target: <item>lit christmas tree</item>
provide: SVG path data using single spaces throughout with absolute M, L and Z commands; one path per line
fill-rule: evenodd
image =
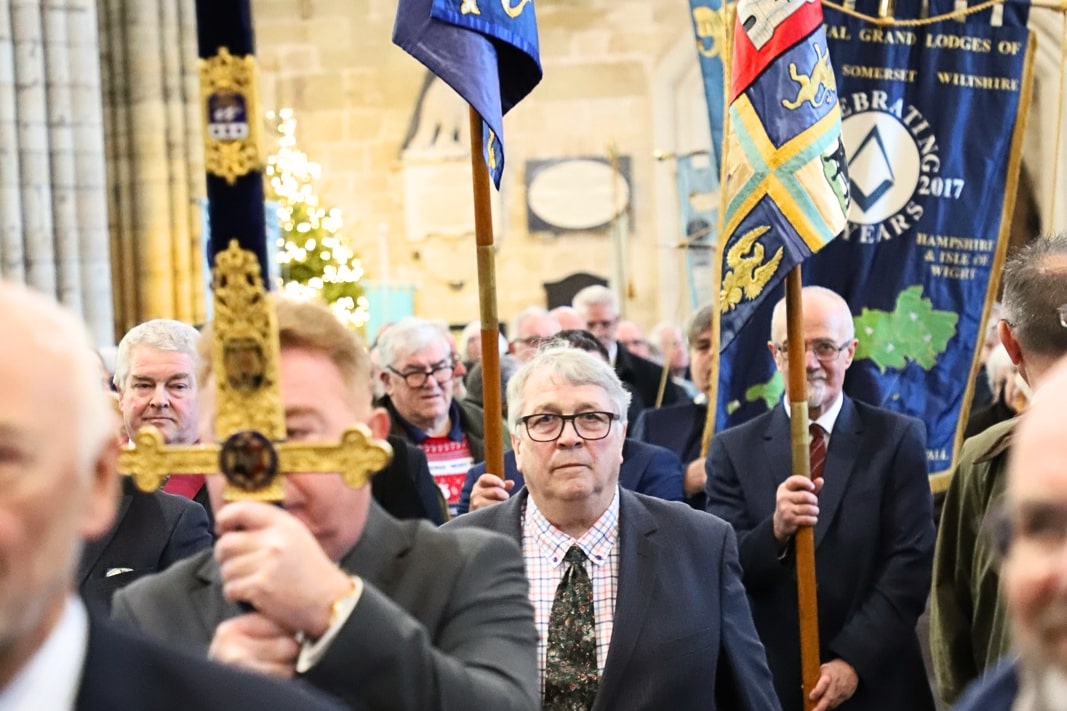
M 305 300 L 321 300 L 328 304 L 343 322 L 357 329 L 363 329 L 369 317 L 369 305 L 361 283 L 364 273 L 361 261 L 351 248 L 347 237 L 342 234 L 342 217 L 339 209 L 321 207 L 313 185 L 321 174 L 321 165 L 310 161 L 305 153 L 296 147 L 296 123 L 292 109 L 282 109 L 277 115 L 270 111 L 268 119 L 276 122 L 279 139 L 278 150 L 267 159 L 267 199 L 277 202 L 277 214 L 280 231 L 277 254 L 282 290 L 288 295 Z

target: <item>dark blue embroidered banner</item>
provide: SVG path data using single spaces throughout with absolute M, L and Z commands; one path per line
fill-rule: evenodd
M 986 13 L 963 22 L 951 20 L 918 27 L 880 27 L 826 8 L 826 32 L 837 78 L 852 197 L 847 233 L 804 263 L 804 283 L 828 286 L 846 297 L 853 311 L 859 346 L 844 389 L 854 398 L 919 417 L 927 424 L 929 473 L 950 470 L 961 440 L 961 414 L 969 403 L 978 349 L 1003 258 L 1018 171 L 1022 126 L 1018 119 L 1029 98 L 1031 46 L 1023 12 L 1017 4 L 1004 11 L 1004 26 L 991 27 Z M 782 388 L 772 380 L 773 363 L 767 351 L 771 305 L 781 295 L 779 290 L 747 325 L 721 361 L 717 429 L 740 422 L 770 407 Z M 931 2 L 930 14 L 952 11 L 951 2 Z M 918 8 L 898 6 L 898 17 L 918 14 Z M 873 15 L 877 8 L 859 2 L 857 10 Z
M 725 81 L 725 71 L 722 54 L 726 42 L 728 29 L 721 0 L 690 0 L 691 14 L 699 63 L 703 80 L 710 127 L 712 152 L 711 159 L 716 170 L 721 169 L 721 148 L 723 144 L 724 105 L 726 100 Z
M 393 35 L 394 42 L 425 65 L 429 70 L 448 84 L 470 104 L 482 118 L 486 161 L 495 184 L 499 188 L 504 165 L 502 117 L 531 91 L 542 78 L 536 21 L 533 0 L 400 0 Z

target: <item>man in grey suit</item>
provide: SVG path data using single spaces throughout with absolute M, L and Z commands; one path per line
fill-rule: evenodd
M 790 711 L 803 709 L 796 576 L 793 537 L 799 526 L 814 526 L 815 561 L 818 575 L 818 614 L 821 661 L 820 678 L 810 693 L 816 711 L 831 709 L 933 711 L 933 701 L 914 628 L 929 591 L 934 537 L 931 496 L 926 471 L 925 430 L 921 421 L 851 400 L 842 393 L 843 380 L 857 346 L 850 307 L 838 294 L 818 286 L 803 289 L 803 343 L 788 343 L 784 300 L 775 309 L 769 346 L 779 369 L 786 375 L 788 348 L 805 349 L 809 418 L 826 442 L 824 475 L 813 480 L 790 473 L 790 420 L 784 405 L 713 437 L 707 459 L 707 510 L 729 521 L 737 532 L 744 582 L 783 708 Z
M 453 519 L 444 528 L 481 527 L 507 534 L 522 545 L 539 638 L 538 652 L 545 709 L 746 709 L 763 711 L 778 708 L 764 652 L 758 641 L 741 581 L 734 535 L 724 522 L 679 502 L 669 502 L 620 489 L 618 483 L 629 396 L 610 365 L 586 352 L 570 347 L 544 350 L 523 366 L 509 383 L 509 428 L 519 470 L 525 475 L 526 488 L 508 500 Z M 589 582 L 584 606 L 587 652 L 580 683 L 581 699 L 559 700 L 561 690 L 574 675 L 553 644 L 563 593 L 576 576 Z
M 207 477 L 219 534 L 215 548 L 124 589 L 115 599 L 114 616 L 177 645 L 195 648 L 215 659 L 283 677 L 299 676 L 357 708 L 426 710 L 441 709 L 537 709 L 535 633 L 521 558 L 514 542 L 489 532 L 441 531 L 424 522 L 395 520 L 372 501 L 370 487 L 348 489 L 337 474 L 287 475 L 283 508 L 255 502 L 223 502 L 221 476 Z M 371 406 L 370 361 L 360 341 L 323 306 L 276 300 L 281 345 L 280 384 L 289 439 L 336 441 L 347 427 L 362 421 L 378 439 L 388 431 L 388 414 Z M 211 372 L 202 374 L 201 439 L 213 441 L 214 401 Z M 242 613 L 239 601 L 255 611 Z

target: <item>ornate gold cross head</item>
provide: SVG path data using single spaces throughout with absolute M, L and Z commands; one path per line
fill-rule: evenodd
M 222 474 L 226 477 L 225 500 L 282 501 L 284 496 L 281 476 L 292 473 L 340 473 L 347 485 L 355 488 L 365 485 L 373 473 L 383 468 L 393 455 L 389 443 L 372 437 L 367 427 L 359 423 L 345 432 L 338 443 L 285 442 L 284 411 L 278 391 L 278 367 L 280 352 L 274 308 L 264 289 L 256 256 L 232 241 L 228 249 L 217 254 L 213 285 L 215 322 L 213 330 L 212 362 L 216 391 L 215 433 L 222 444 L 166 445 L 160 432 L 152 426 L 143 426 L 120 456 L 119 472 L 133 477 L 137 486 L 146 492 L 158 489 L 169 474 Z

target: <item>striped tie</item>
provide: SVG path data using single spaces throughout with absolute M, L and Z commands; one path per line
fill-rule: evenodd
M 556 592 L 549 618 L 547 639 L 545 685 L 543 711 L 586 711 L 592 707 L 599 683 L 596 652 L 595 623 L 591 580 L 584 567 L 585 553 L 576 545 L 572 545 L 565 556 L 566 569 Z
M 823 427 L 815 423 L 811 423 L 809 427 L 810 437 L 809 449 L 810 459 L 810 475 L 813 480 L 817 478 L 822 477 L 824 472 L 827 452 L 826 432 Z

